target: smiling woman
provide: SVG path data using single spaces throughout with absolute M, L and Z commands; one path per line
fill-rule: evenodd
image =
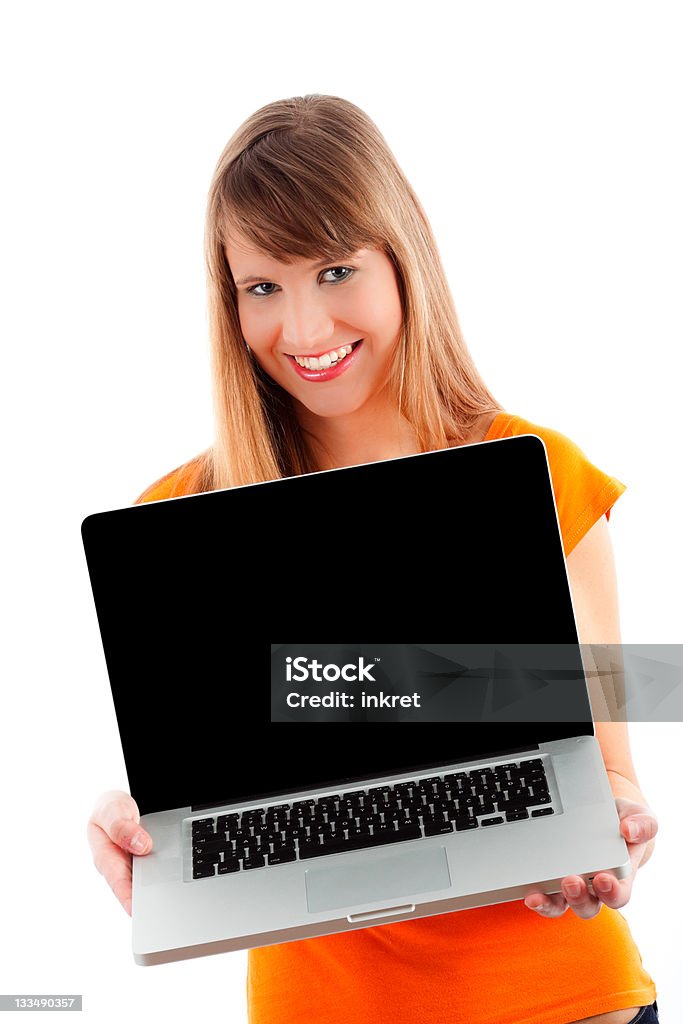
M 311 96 L 274 103 L 255 113 L 230 140 L 218 163 L 209 194 L 206 237 L 218 436 L 213 449 L 196 465 L 193 485 L 198 489 L 233 485 L 440 448 L 481 439 L 499 407 L 486 388 L 465 346 L 434 238 L 423 209 L 376 126 L 357 107 L 335 97 Z
M 363 249 L 348 257 L 340 267 L 299 259 L 288 265 L 252 248 L 241 235 L 231 236 L 225 246 L 227 261 L 236 284 L 238 310 L 243 337 L 262 370 L 292 398 L 299 423 L 307 424 L 316 444 L 331 451 L 333 465 L 346 464 L 345 454 L 339 450 L 342 430 L 352 444 L 370 422 L 380 423 L 386 418 L 398 420 L 398 406 L 390 387 L 391 373 L 400 339 L 403 317 L 398 282 L 393 264 L 381 249 Z
M 590 463 L 581 450 L 560 434 L 503 411 L 488 391 L 465 346 L 432 231 L 419 202 L 376 126 L 354 105 L 336 97 L 304 96 L 267 105 L 249 118 L 229 142 L 219 160 L 209 192 L 206 244 L 217 439 L 209 450 L 151 486 L 138 500 L 149 501 L 526 433 L 538 434 L 546 445 L 580 636 L 585 643 L 616 643 L 619 637 L 615 579 L 606 518 L 625 487 Z M 623 884 L 606 872 L 594 878 L 595 896 L 578 875 L 564 879 L 561 894 L 531 893 L 522 901 L 251 951 L 248 988 L 251 1024 L 289 1024 L 314 1017 L 329 1024 L 365 1021 L 434 1024 L 559 1024 L 586 1019 L 604 1024 L 656 1020 L 654 1008 L 637 1015 L 657 994 L 619 909 L 628 901 L 636 870 L 649 859 L 657 824 L 640 791 L 629 751 L 626 727 L 618 725 L 598 735 L 631 858 L 632 876 Z M 139 825 L 134 802 L 119 795 L 98 805 L 89 826 L 95 857 L 126 908 L 130 909 L 130 853 L 148 853 L 152 842 Z

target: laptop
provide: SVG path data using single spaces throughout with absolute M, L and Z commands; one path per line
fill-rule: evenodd
M 148 965 L 374 926 L 523 898 L 532 891 L 556 892 L 567 874 L 630 873 L 628 856 L 594 730 L 546 454 L 541 439 L 528 435 L 99 513 L 84 520 L 82 533 L 129 782 L 155 849 L 133 862 L 133 950 L 136 963 Z M 332 632 L 430 631 L 463 642 L 447 644 L 266 644 L 269 631 Z

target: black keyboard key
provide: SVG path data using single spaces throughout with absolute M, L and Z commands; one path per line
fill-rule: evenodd
M 267 858 L 268 865 L 275 865 L 292 862 L 296 861 L 296 852 L 293 848 L 283 847 L 272 853 Z
M 532 818 L 554 814 L 554 810 L 550 807 L 551 808 L 544 808 L 537 810 L 532 810 L 531 815 Z
M 215 875 L 216 869 L 215 864 L 198 864 L 196 862 L 193 866 L 193 878 L 196 879 L 210 877 Z
M 248 858 L 245 858 L 242 862 L 242 866 L 243 870 L 249 870 L 265 866 L 265 859 L 263 855 L 259 854 L 255 854 Z
M 456 785 L 465 783 L 469 780 L 469 776 L 464 772 L 458 772 L 456 773 L 452 773 L 444 776 L 444 781 L 451 785 L 455 784 Z
M 497 811 L 504 812 L 518 810 L 543 801 L 534 799 L 536 798 L 526 796 L 527 797 L 516 797 L 512 799 L 508 798 L 501 798 L 496 801 Z
M 218 864 L 218 875 L 232 873 L 240 870 L 240 859 L 231 857 Z
M 352 852 L 384 845 L 394 840 L 388 833 L 380 834 L 372 834 L 368 833 L 363 835 L 351 836 L 342 844 L 337 852 Z
M 218 816 L 216 828 L 221 831 L 234 827 L 238 827 L 237 823 L 239 822 L 240 815 L 236 813 L 229 814 Z
M 208 818 L 204 819 L 196 820 L 192 822 L 192 831 L 193 835 L 209 831 L 213 832 L 214 828 L 214 822 L 213 818 Z
M 317 840 L 314 842 L 299 842 L 299 856 L 301 860 L 308 859 L 315 857 L 322 856 L 331 851 L 331 844 L 327 847 L 323 847 Z
M 431 823 L 427 822 L 426 821 L 424 826 L 425 836 L 445 835 L 453 832 L 453 823 L 444 821 L 442 822 L 435 821 Z
M 270 827 L 274 827 L 277 824 L 283 827 L 291 820 L 287 813 L 283 811 L 279 812 L 272 812 L 274 813 L 267 812 L 264 819 L 265 824 Z M 254 824 L 258 827 L 260 823 L 256 822 Z M 298 820 L 296 817 L 294 820 Z
M 260 837 L 262 841 L 272 841 L 281 836 L 283 830 L 279 831 L 272 826 L 268 825 L 263 825 L 255 828 L 254 832 L 255 836 Z
M 333 821 L 337 831 L 347 829 L 356 825 L 356 818 L 345 815 Z M 378 816 L 374 815 L 373 819 Z
M 243 829 L 247 829 L 253 826 L 259 827 L 265 819 L 260 815 L 250 815 L 243 815 L 240 822 L 240 827 Z
M 396 833 L 396 837 L 397 841 L 407 841 L 422 838 L 422 831 L 418 823 L 400 826 Z
M 193 847 L 198 847 L 213 843 L 217 841 L 225 841 L 225 836 L 222 832 L 218 834 L 212 831 L 200 832 L 192 835 L 192 843 Z
M 471 794 L 467 795 L 462 795 L 457 798 L 457 804 L 460 810 L 470 807 L 475 808 L 479 806 L 479 798 Z
M 232 845 L 223 840 L 208 842 L 204 844 L 193 844 L 193 852 L 201 858 L 214 856 L 221 852 L 226 852 L 232 850 Z
M 220 855 L 218 854 L 199 855 L 195 854 L 193 857 L 193 866 L 201 867 L 204 866 L 214 865 L 220 860 Z
M 527 819 L 529 818 L 529 814 L 528 809 L 524 808 L 519 810 L 509 811 L 505 814 L 508 822 Z
M 455 821 L 455 828 L 457 832 L 476 829 L 478 826 L 478 822 L 476 818 L 457 818 Z
M 375 831 L 372 835 L 369 831 L 357 832 L 347 837 L 331 837 L 322 845 L 308 843 L 299 845 L 299 855 L 302 860 L 313 858 L 335 853 L 350 852 L 421 838 L 422 834 L 419 826 L 413 825 L 397 831 L 389 827 Z
M 481 821 L 481 825 L 485 827 L 487 826 L 491 826 L 504 823 L 505 819 L 502 817 L 494 817 L 496 818 L 485 819 Z

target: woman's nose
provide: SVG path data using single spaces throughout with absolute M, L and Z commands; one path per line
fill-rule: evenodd
M 311 298 L 301 299 L 290 297 L 284 308 L 281 328 L 283 342 L 291 354 L 306 353 L 316 354 L 333 337 L 335 326 L 333 318 L 322 302 L 317 302 Z

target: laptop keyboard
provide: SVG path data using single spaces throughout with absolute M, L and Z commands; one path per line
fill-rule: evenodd
M 203 878 L 412 840 L 501 825 L 554 813 L 542 758 L 538 758 L 376 787 L 197 819 L 192 822 L 193 879 Z

